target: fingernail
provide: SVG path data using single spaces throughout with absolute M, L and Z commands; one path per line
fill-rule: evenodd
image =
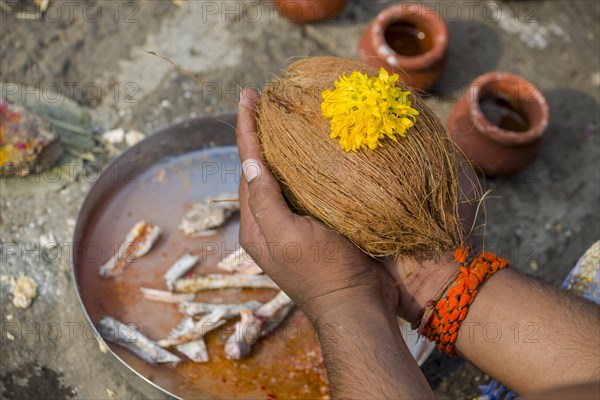
M 247 88 L 241 92 L 240 103 L 241 104 L 245 105 L 249 105 L 253 104 L 258 100 L 259 96 L 255 89 Z
M 254 159 L 248 159 L 243 162 L 242 167 L 244 175 L 249 183 L 255 180 L 260 177 L 261 173 L 261 167 L 260 162 Z
M 259 96 L 257 90 L 253 87 L 248 87 L 244 90 L 244 94 L 248 100 L 253 101 L 254 101 L 258 100 Z

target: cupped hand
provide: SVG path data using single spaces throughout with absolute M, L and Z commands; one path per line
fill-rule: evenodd
M 249 88 L 242 92 L 239 108 L 236 134 L 239 153 L 242 163 L 243 174 L 240 187 L 240 207 L 241 211 L 240 234 L 240 244 L 263 270 L 307 315 L 312 322 L 317 324 L 343 306 L 347 309 L 354 309 L 358 312 L 368 306 L 374 306 L 389 315 L 395 315 L 398 302 L 398 292 L 393 280 L 382 265 L 362 252 L 347 239 L 310 216 L 303 216 L 293 213 L 286 203 L 278 183 L 269 168 L 263 163 L 256 128 L 255 109 L 259 93 Z

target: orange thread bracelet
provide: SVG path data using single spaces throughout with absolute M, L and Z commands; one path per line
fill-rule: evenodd
M 446 296 L 437 302 L 428 320 L 421 329 L 421 334 L 437 344 L 438 349 L 452 356 L 456 356 L 455 345 L 459 330 L 468 312 L 468 308 L 476 296 L 478 287 L 497 271 L 509 266 L 508 261 L 492 253 L 486 252 L 481 253 L 467 266 L 466 260 L 469 248 L 461 245 L 454 253 L 454 258 L 461 265 L 456 284 L 450 288 Z

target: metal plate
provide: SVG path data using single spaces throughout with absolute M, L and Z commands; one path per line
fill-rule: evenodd
M 236 249 L 240 218 L 236 216 L 213 236 L 193 239 L 184 236 L 177 228 L 185 209 L 191 202 L 221 193 L 237 191 L 241 169 L 235 145 L 235 113 L 217 117 L 197 119 L 162 130 L 129 149 L 107 166 L 88 194 L 80 211 L 74 233 L 73 276 L 81 303 L 88 318 L 95 326 L 102 316 L 108 315 L 126 323 L 134 323 L 144 335 L 155 340 L 165 338 L 182 317 L 176 305 L 153 302 L 141 297 L 140 286 L 166 290 L 163 274 L 185 251 L 200 255 L 201 261 L 192 272 L 201 273 L 216 273 L 216 262 Z M 316 336 L 308 320 L 302 312 L 296 309 L 274 335 L 258 344 L 249 358 L 239 361 L 226 360 L 223 353 L 224 342 L 232 332 L 233 322 L 207 336 L 207 343 L 211 361 L 205 365 L 186 361 L 175 367 L 149 365 L 121 347 L 109 344 L 112 355 L 144 379 L 171 395 L 184 398 L 267 398 L 271 395 L 280 398 L 302 397 L 317 398 L 327 394 L 325 372 Z M 149 253 L 125 269 L 123 274 L 114 278 L 101 278 L 98 272 L 101 265 L 112 256 L 132 226 L 140 220 L 159 225 L 163 231 L 161 238 Z M 270 290 L 247 289 L 210 291 L 198 294 L 195 300 L 210 302 L 239 302 L 254 299 L 267 302 L 277 292 Z M 424 362 L 423 343 L 404 326 L 403 333 L 419 362 Z

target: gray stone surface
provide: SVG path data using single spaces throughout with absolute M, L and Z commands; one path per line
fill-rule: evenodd
M 187 1 L 178 9 L 170 1 L 100 2 L 102 16 L 87 2 L 54 0 L 45 20 L 21 21 L 4 11 L 0 34 L 0 80 L 45 88 L 56 82 L 65 95 L 91 107 L 96 123 L 103 128 L 123 127 L 147 132 L 192 117 L 235 108 L 239 87 L 249 84 L 261 86 L 297 57 L 331 54 L 353 58 L 360 32 L 379 9 L 396 2 L 352 1 L 337 21 L 303 27 L 288 24 L 277 15 L 269 2 L 233 2 Z M 482 182 L 494 192 L 487 203 L 486 241 L 514 262 L 518 269 L 558 285 L 585 249 L 600 237 L 599 93 L 600 87 L 599 34 L 600 3 L 596 1 L 433 2 L 447 19 L 451 36 L 449 60 L 445 73 L 427 100 L 445 120 L 452 104 L 473 78 L 490 69 L 518 73 L 536 83 L 549 101 L 551 118 L 538 159 L 515 177 Z M 7 284 L 1 284 L 0 396 L 13 399 L 71 398 L 109 398 L 109 389 L 120 398 L 161 398 L 160 393 L 116 363 L 109 354 L 103 354 L 85 324 L 69 274 L 68 247 L 78 209 L 92 183 L 82 179 L 55 194 L 16 197 L 1 192 L 1 208 L 2 276 L 31 276 L 39 283 L 38 296 L 28 310 L 15 309 Z M 439 398 L 473 398 L 477 385 L 490 379 L 471 365 L 435 354 L 424 368 Z M 63 246 L 58 256 L 43 257 L 35 247 L 42 234 L 52 232 Z M 143 48 L 160 52 L 195 75 L 203 84 L 198 84 L 164 62 L 143 52 Z M 102 96 L 97 96 L 92 87 L 101 88 Z M 6 249 L 18 248 L 14 255 Z

